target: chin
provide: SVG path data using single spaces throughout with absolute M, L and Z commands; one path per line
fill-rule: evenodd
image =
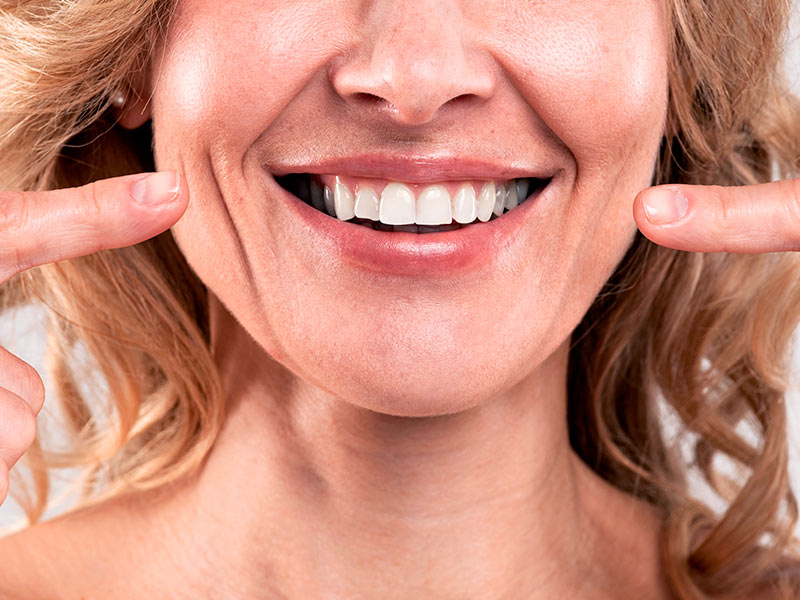
M 424 344 L 411 345 L 395 339 L 391 344 L 367 337 L 361 344 L 339 342 L 334 345 L 318 346 L 318 353 L 306 352 L 298 355 L 312 358 L 290 367 L 300 378 L 333 395 L 337 400 L 382 414 L 407 417 L 429 417 L 457 413 L 477 407 L 504 393 L 535 372 L 541 360 L 532 354 L 528 345 L 521 343 L 517 354 L 496 351 L 498 347 L 485 339 L 463 336 L 444 347 L 428 346 Z M 488 347 L 494 347 L 496 352 L 487 352 Z
M 484 389 L 477 389 L 473 386 L 465 386 L 463 381 L 457 382 L 450 378 L 435 380 L 404 379 L 400 377 L 391 377 L 376 385 L 368 386 L 350 384 L 349 389 L 342 390 L 341 399 L 353 405 L 377 413 L 399 417 L 431 417 L 448 415 L 463 412 L 481 405 L 496 390 Z

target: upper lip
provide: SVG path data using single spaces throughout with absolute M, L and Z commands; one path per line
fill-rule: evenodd
M 296 173 L 345 175 L 355 177 L 375 178 L 412 183 L 428 183 L 452 180 L 504 180 L 520 178 L 550 179 L 560 170 L 553 165 L 544 165 L 504 164 L 498 161 L 450 155 L 436 155 L 367 153 L 363 154 L 317 160 L 307 163 L 267 165 L 267 169 L 276 177 Z

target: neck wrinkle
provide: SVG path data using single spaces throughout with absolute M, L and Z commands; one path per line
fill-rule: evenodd
M 569 566 L 580 564 L 585 533 L 576 473 L 566 425 L 566 346 L 503 396 L 457 414 L 409 418 L 381 414 L 349 404 L 295 377 L 265 353 L 218 302 L 212 303 L 212 345 L 230 399 L 228 419 L 201 476 L 195 507 L 217 526 L 212 538 L 217 549 L 229 548 L 223 560 L 232 570 L 222 569 L 231 586 L 231 572 L 236 573 L 241 593 L 277 585 L 285 597 L 390 597 L 399 586 L 437 597 L 517 597 L 521 589 L 530 590 L 526 598 L 551 597 L 570 588 L 573 581 Z

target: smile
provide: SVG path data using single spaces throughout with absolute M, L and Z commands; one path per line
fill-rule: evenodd
M 564 186 L 561 171 L 556 164 L 506 165 L 461 157 L 389 156 L 374 153 L 362 156 L 332 159 L 306 166 L 270 165 L 265 169 L 280 200 L 278 211 L 286 210 L 292 217 L 282 222 L 289 239 L 303 241 L 293 254 L 314 253 L 309 269 L 326 264 L 329 268 L 350 269 L 393 277 L 450 278 L 457 275 L 482 277 L 530 252 L 530 247 L 539 237 L 536 233 L 544 224 Z
M 377 231 L 427 234 L 457 230 L 479 222 L 488 222 L 498 218 L 538 195 L 551 180 L 531 177 L 496 181 L 468 180 L 418 184 L 370 178 L 361 178 L 331 175 L 291 174 L 276 178 L 277 183 L 287 191 L 315 209 L 339 220 L 370 228 Z

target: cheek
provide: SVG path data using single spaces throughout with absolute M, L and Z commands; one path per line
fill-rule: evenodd
M 245 175 L 248 168 L 260 168 L 247 162 L 252 147 L 310 79 L 319 75 L 332 47 L 342 42 L 334 33 L 324 36 L 316 35 L 319 23 L 335 20 L 336 2 L 289 2 L 272 0 L 223 2 L 215 0 L 181 0 L 165 43 L 155 60 L 153 97 L 154 147 L 158 169 L 177 169 L 185 175 L 191 198 L 185 216 L 172 228 L 177 244 L 196 273 L 212 290 L 239 306 L 242 312 L 256 314 L 261 310 L 253 295 L 252 266 L 243 250 L 245 239 L 249 242 L 248 250 L 265 256 L 274 251 L 268 240 L 274 237 L 258 203 L 251 199 L 261 194 Z M 275 279 L 278 274 L 259 272 L 260 278 Z
M 206 151 L 225 146 L 226 150 L 248 148 L 262 134 L 312 77 L 317 76 L 330 54 L 329 49 L 343 42 L 335 32 L 327 32 L 325 36 L 316 35 L 318 24 L 337 19 L 337 2 L 291 2 L 239 0 L 231 4 L 214 0 L 185 0 L 180 3 L 165 43 L 155 60 L 157 67 L 153 96 L 154 118 L 159 121 L 160 129 L 179 135 L 180 139 L 203 143 Z M 346 28 L 340 28 L 342 37 Z
M 335 315 L 354 312 L 343 301 L 363 290 L 350 281 L 296 276 L 303 270 L 273 242 L 287 239 L 249 198 L 247 174 L 258 169 L 248 162 L 249 152 L 314 77 L 324 77 L 324 63 L 343 46 L 359 15 L 343 15 L 345 1 L 308 2 L 185 0 L 181 5 L 190 19 L 179 14 L 162 55 L 153 99 L 158 168 L 178 168 L 186 174 L 191 195 L 190 209 L 174 229 L 179 246 L 199 276 L 246 323 L 260 323 L 260 342 L 276 359 L 287 353 L 304 364 L 333 363 L 327 340 L 346 337 L 344 346 L 362 348 L 367 334 L 377 348 L 370 355 L 401 356 L 427 351 L 434 358 L 469 347 L 510 347 L 502 356 L 515 356 L 513 345 L 525 335 L 527 356 L 538 356 L 538 342 L 544 339 L 549 347 L 566 338 L 622 254 L 633 231 L 630 204 L 635 193 L 647 180 L 657 148 L 666 104 L 666 80 L 662 19 L 656 11 L 642 16 L 630 7 L 634 2 L 571 1 L 525 2 L 525 10 L 489 11 L 490 3 L 463 3 L 483 7 L 473 22 L 485 23 L 488 47 L 524 99 L 525 116 L 550 129 L 575 159 L 571 189 L 549 214 L 548 227 L 534 247 L 538 257 L 526 266 L 512 265 L 519 277 L 502 279 L 510 296 L 523 298 L 513 313 L 484 330 L 462 326 L 462 322 L 443 323 L 439 312 L 411 303 L 413 310 L 400 307 L 382 323 L 400 325 L 381 336 L 350 328 L 345 336 Z M 323 290 L 295 288 L 285 281 L 324 281 L 343 294 L 326 294 L 330 311 L 316 309 Z M 473 303 L 476 315 L 495 305 L 498 285 L 492 282 Z M 275 297 L 254 293 L 258 283 L 282 282 Z M 245 255 L 273 257 L 254 275 Z M 338 23 L 342 28 L 326 27 L 325 35 L 316 35 L 319 23 Z M 426 338 L 416 334 L 424 328 L 416 322 L 432 324 Z M 379 345 L 375 340 L 394 339 L 398 348 Z M 598 210 L 613 218 L 597 219 Z M 372 373 L 360 365 L 354 372 Z M 420 382 L 430 373 L 420 369 Z M 628 28 L 615 34 L 622 22 Z M 258 321 L 266 314 L 271 323 Z
M 561 140 L 574 156 L 579 170 L 612 168 L 638 147 L 651 146 L 653 138 L 660 139 L 666 109 L 667 79 L 666 19 L 661 2 L 636 0 L 613 2 L 571 2 L 554 0 L 541 7 L 522 10 L 493 27 L 503 27 L 511 34 L 495 48 L 519 90 L 547 127 Z
M 494 50 L 518 90 L 532 108 L 541 126 L 560 141 L 571 158 L 570 189 L 552 212 L 552 230 L 561 249 L 553 262 L 559 272 L 568 274 L 569 284 L 562 289 L 563 314 L 583 314 L 590 302 L 613 271 L 633 239 L 636 229 L 632 214 L 634 195 L 649 185 L 664 129 L 668 95 L 666 21 L 660 1 L 574 2 L 554 0 L 495 24 L 492 28 L 505 27 L 510 34 Z
M 562 142 L 574 159 L 575 175 L 573 200 L 567 209 L 579 223 L 582 215 L 588 228 L 600 227 L 597 211 L 611 211 L 620 231 L 633 232 L 631 204 L 636 193 L 649 184 L 665 124 L 668 93 L 666 19 L 662 3 L 654 0 L 624 0 L 617 2 L 564 2 L 560 11 L 548 4 L 548 11 L 524 24 L 529 33 L 528 48 L 518 48 L 515 72 L 520 73 L 519 86 L 529 103 L 554 135 Z M 558 13 L 558 21 L 547 17 Z

